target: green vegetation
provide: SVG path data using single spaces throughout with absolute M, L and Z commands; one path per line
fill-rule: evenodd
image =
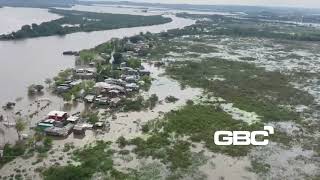
M 99 121 L 100 117 L 99 118 L 99 114 L 100 113 L 96 112 L 88 111 L 90 112 L 86 112 L 81 115 L 83 118 L 87 120 L 87 122 L 94 124 L 95 123 Z
M 153 135 L 146 140 L 140 139 L 142 138 L 137 138 L 130 141 L 129 144 L 135 145 L 136 147 L 133 152 L 137 154 L 140 157 L 144 157 L 146 158 L 150 156 L 156 159 L 160 159 L 164 164 L 168 164 L 171 170 L 176 170 L 180 168 L 184 169 L 189 167 L 193 162 L 192 161 L 192 154 L 190 150 L 190 143 L 189 143 L 185 141 L 179 141 L 173 144 L 172 148 L 170 140 L 169 142 L 168 135 L 159 133 L 160 134 L 157 134 Z
M 89 50 L 84 50 L 80 51 L 79 55 L 81 60 L 85 63 L 89 64 L 89 63 L 93 61 L 96 56 L 97 55 L 93 52 Z
M 17 132 L 18 136 L 18 139 L 21 140 L 21 132 L 25 130 L 26 128 L 26 123 L 23 119 L 19 118 L 16 122 L 15 128 Z
M 313 103 L 313 97 L 309 94 L 294 88 L 290 85 L 288 77 L 277 72 L 270 72 L 247 63 L 229 61 L 222 59 L 209 59 L 199 62 L 180 62 L 174 63 L 166 69 L 166 72 L 173 78 L 179 81 L 183 84 L 203 88 L 217 97 L 221 97 L 230 102 L 234 103 L 236 107 L 249 112 L 255 112 L 262 117 L 263 121 L 287 121 L 294 120 L 299 122 L 300 118 L 298 114 L 280 105 L 297 105 L 301 104 L 305 105 L 309 105 Z M 225 77 L 225 81 L 211 81 L 210 79 L 216 76 Z
M 159 159 L 170 168 L 172 172 L 176 172 L 178 170 L 187 170 L 196 163 L 194 156 L 195 154 L 191 152 L 191 145 L 190 141 L 200 143 L 204 143 L 205 147 L 214 152 L 226 154 L 232 156 L 245 156 L 249 153 L 252 146 L 231 146 L 218 146 L 213 143 L 213 133 L 222 129 L 227 130 L 252 130 L 263 129 L 263 124 L 258 123 L 250 125 L 244 122 L 233 120 L 231 116 L 222 111 L 215 106 L 209 105 L 188 105 L 177 111 L 173 111 L 165 115 L 164 119 L 157 120 L 146 125 L 145 132 L 149 132 L 150 134 L 147 139 L 136 138 L 127 142 L 124 138 L 118 139 L 119 146 L 123 147 L 127 145 L 135 145 L 133 152 L 137 154 L 140 157 L 144 157 L 146 158 L 150 156 L 155 159 Z M 189 140 L 180 140 L 187 136 Z
M 148 109 L 152 109 L 155 107 L 159 100 L 158 96 L 156 94 L 152 94 L 148 99 L 145 99 L 141 96 L 139 96 L 133 99 L 122 99 L 120 103 L 123 111 L 125 112 L 134 111 L 140 111 Z
M 71 77 L 72 73 L 72 69 L 66 69 L 66 70 L 59 72 L 57 76 L 53 78 L 53 79 L 55 83 L 55 85 L 59 85 L 65 83 L 65 81 L 66 81 Z
M 265 173 L 269 172 L 270 168 L 270 165 L 268 164 L 264 164 L 258 161 L 254 160 L 255 161 L 251 161 L 251 164 L 253 168 L 250 168 L 249 170 L 257 174 L 267 174 Z
M 78 166 L 69 165 L 67 166 L 54 166 L 49 168 L 42 172 L 43 176 L 45 180 L 56 180 L 54 179 L 67 180 L 73 179 L 82 180 L 87 180 L 92 178 L 95 173 L 101 173 L 104 178 L 109 179 L 124 179 L 125 175 L 113 168 L 113 162 L 112 158 L 113 152 L 109 148 L 109 143 L 100 141 L 95 144 L 97 145 L 92 145 L 83 149 L 76 150 L 73 155 L 74 160 L 81 164 Z
M 119 52 L 115 52 L 113 55 L 114 60 L 113 63 L 113 64 L 118 65 L 120 65 L 123 61 L 123 57 L 121 53 Z
M 168 103 L 174 103 L 178 101 L 179 99 L 173 96 L 169 96 L 165 98 L 165 101 Z
M 126 139 L 122 136 L 121 137 L 120 136 L 116 142 L 118 143 L 119 147 L 120 148 L 124 148 L 127 144 L 127 143 Z
M 121 103 L 120 104 L 122 105 L 123 109 L 124 112 L 133 111 L 139 111 L 143 110 L 144 106 L 144 98 L 141 96 L 139 96 L 135 99 L 122 99 Z
M 75 11 L 56 9 L 51 9 L 50 12 L 63 16 L 62 18 L 48 22 L 41 23 L 40 25 L 35 24 L 29 25 L 24 25 L 19 31 L 9 34 L 0 36 L 0 39 L 4 40 L 19 39 L 24 38 L 45 36 L 58 35 L 63 35 L 76 32 L 86 32 L 104 30 L 123 28 L 133 27 L 140 26 L 146 26 L 166 23 L 171 21 L 171 19 L 160 16 L 145 16 L 129 15 L 119 14 L 97 13 L 91 12 Z
M 188 35 L 196 34 L 200 32 L 207 35 L 222 35 L 234 37 L 252 37 L 263 38 L 284 39 L 288 40 L 309 41 L 320 41 L 320 33 L 317 28 L 313 27 L 298 26 L 294 24 L 280 22 L 265 21 L 260 19 L 261 17 L 240 18 L 236 18 L 228 17 L 220 15 L 199 15 L 182 13 L 177 16 L 183 17 L 187 17 L 196 19 L 203 18 L 207 18 L 211 21 L 198 21 L 196 25 L 192 26 L 181 31 L 176 30 L 172 30 L 168 32 L 169 35 L 176 34 L 183 34 Z
M 70 150 L 75 148 L 74 144 L 72 143 L 67 143 L 63 145 L 65 146 L 64 147 L 63 152 L 69 152 Z
M 158 96 L 156 94 L 152 94 L 149 98 L 146 103 L 146 106 L 150 108 L 148 109 L 154 109 L 159 100 Z
M 25 145 L 23 143 L 19 143 L 13 146 L 8 144 L 7 143 L 4 147 L 3 152 L 3 156 L 4 157 L 0 158 L 0 168 L 5 164 L 15 159 L 16 157 L 21 156 L 25 153 Z
M 137 69 L 141 67 L 141 60 L 137 59 L 129 59 L 126 63 L 128 67 L 130 67 L 134 69 Z

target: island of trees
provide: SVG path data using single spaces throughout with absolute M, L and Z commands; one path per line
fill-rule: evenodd
M 7 34 L 0 35 L 0 40 L 9 40 L 26 38 L 35 37 L 57 35 L 63 35 L 72 33 L 77 32 L 87 32 L 112 29 L 133 27 L 142 26 L 146 26 L 167 23 L 173 20 L 170 18 L 163 17 L 159 15 L 155 16 L 150 16 L 128 15 L 122 14 L 100 13 L 77 11 L 64 10 L 56 9 L 51 9 L 50 12 L 58 14 L 62 16 L 61 18 L 47 22 L 42 23 L 39 25 L 35 24 L 29 25 L 25 25 L 18 31 Z

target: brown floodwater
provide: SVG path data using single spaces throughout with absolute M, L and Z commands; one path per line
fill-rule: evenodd
M 53 77 L 61 70 L 74 67 L 75 62 L 73 56 L 63 56 L 62 52 L 68 50 L 73 50 L 77 51 L 94 47 L 113 38 L 121 38 L 134 35 L 139 33 L 148 31 L 154 33 L 165 31 L 169 29 L 182 28 L 192 24 L 196 21 L 176 17 L 172 15 L 173 21 L 165 24 L 150 26 L 119 29 L 86 33 L 82 32 L 61 36 L 53 36 L 11 41 L 0 41 L 0 84 L 2 85 L 0 89 L 0 106 L 4 105 L 8 102 L 16 102 L 17 104 L 13 111 L 4 111 L 1 107 L 0 112 L 9 122 L 14 122 L 17 117 L 16 113 L 20 111 L 23 117 L 31 114 L 38 110 L 35 101 L 39 99 L 50 99 L 51 103 L 49 107 L 41 111 L 29 121 L 31 126 L 45 115 L 49 110 L 66 110 L 61 99 L 46 92 L 42 95 L 32 98 L 27 97 L 27 87 L 32 84 L 44 84 L 44 79 Z M 11 142 L 17 138 L 16 132 L 11 128 L 4 128 L 3 123 L 0 123 L 0 145 L 2 141 Z M 4 29 L 14 21 L 10 21 L 10 18 L 15 19 L 25 12 L 25 8 L 9 8 L 15 13 L 7 17 L 7 20 L 0 24 L 0 29 Z M 79 104 L 67 109 L 67 112 L 74 113 L 83 109 L 83 105 Z M 43 14 L 43 9 L 33 9 L 34 16 L 38 15 L 42 12 Z M 7 136 L 3 136 L 3 130 Z M 30 23 L 26 20 L 24 24 Z M 0 15 L 2 9 L 0 9 Z

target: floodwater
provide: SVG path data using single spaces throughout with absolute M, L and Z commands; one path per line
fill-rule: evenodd
M 94 4 L 89 6 L 85 5 L 76 5 L 70 8 L 62 8 L 60 9 L 72 10 L 85 11 L 103 13 L 109 13 L 126 14 L 131 13 L 129 14 L 138 15 L 148 16 L 152 15 L 173 14 L 181 13 L 200 14 L 223 15 L 230 16 L 235 16 L 241 14 L 241 13 L 216 12 L 209 11 L 193 10 L 180 10 L 165 8 L 157 8 L 146 6 L 120 6 L 116 5 L 98 4 Z
M 22 26 L 27 24 L 30 25 L 33 23 L 39 24 L 43 22 L 49 21 L 60 18 L 60 16 L 56 14 L 50 13 L 49 13 L 47 9 L 36 9 L 36 10 L 32 8 L 20 8 L 6 7 L 2 7 L 4 8 L 0 8 L 0 23 L 1 21 L 0 28 L 0 34 L 10 33 L 10 32 L 14 31 L 19 30 Z
M 142 11 L 147 8 L 140 6 L 133 6 L 135 7 L 129 6 L 123 6 L 105 5 L 89 5 L 91 6 L 83 5 L 76 5 L 69 8 L 58 8 L 61 9 L 69 10 L 86 11 L 90 12 L 107 13 L 126 14 L 131 13 L 129 14 L 136 15 L 144 15 L 142 16 L 159 15 L 164 13 L 162 12 L 156 12 L 146 11 L 148 12 Z
M 50 153 L 42 162 L 36 164 L 32 163 L 38 160 L 36 156 L 27 159 L 17 158 L 14 161 L 7 164 L 1 169 L 1 174 L 4 176 L 8 176 L 13 173 L 14 169 L 26 170 L 29 179 L 41 179 L 35 169 L 42 167 L 54 166 L 57 161 L 61 165 L 66 165 L 68 160 L 71 160 L 67 153 L 62 152 L 65 143 L 72 143 L 78 148 L 94 142 L 97 140 L 113 141 L 117 140 L 121 135 L 129 139 L 134 138 L 142 135 L 141 129 L 141 125 L 149 121 L 159 117 L 163 114 L 185 105 L 187 100 L 198 98 L 202 93 L 202 89 L 188 87 L 182 90 L 179 83 L 165 76 L 163 76 L 164 70 L 153 66 L 154 65 L 143 64 L 147 70 L 152 72 L 151 76 L 154 80 L 149 91 L 142 94 L 147 97 L 153 94 L 157 95 L 162 103 L 158 104 L 153 110 L 149 110 L 137 112 L 119 113 L 116 114 L 117 118 L 116 120 L 108 119 L 110 123 L 110 131 L 99 133 L 89 130 L 86 131 L 86 135 L 82 138 L 75 138 L 72 133 L 65 139 L 55 139 L 52 150 L 53 154 Z M 180 100 L 174 103 L 168 103 L 164 102 L 165 98 L 171 95 L 176 97 Z M 130 163 L 136 165 L 140 161 L 136 159 Z M 80 103 L 77 108 L 84 108 Z M 128 164 L 121 164 L 121 166 L 128 166 Z M 16 136 L 14 131 L 10 132 Z M 60 160 L 62 156 L 64 158 Z
M 62 52 L 68 50 L 78 51 L 84 49 L 92 48 L 113 38 L 122 38 L 126 36 L 131 36 L 139 33 L 148 31 L 154 33 L 165 31 L 169 29 L 182 28 L 196 22 L 188 19 L 178 18 L 174 16 L 170 16 L 173 20 L 172 22 L 165 24 L 143 27 L 125 28 L 113 30 L 99 31 L 88 33 L 80 32 L 62 36 L 55 36 L 35 38 L 13 41 L 0 41 L 0 53 L 2 58 L 0 60 L 0 84 L 2 84 L 2 88 L 0 88 L 0 106 L 4 105 L 8 102 L 17 102 L 15 109 L 10 112 L 5 112 L 1 107 L 0 112 L 9 121 L 14 122 L 17 117 L 16 113 L 21 111 L 22 117 L 28 116 L 33 113 L 37 113 L 31 120 L 30 126 L 39 120 L 47 113 L 51 110 L 67 110 L 61 99 L 46 92 L 42 95 L 29 99 L 27 93 L 27 87 L 32 84 L 44 84 L 45 78 L 52 78 L 61 70 L 74 67 L 75 62 L 73 56 L 63 56 Z M 0 142 L 13 142 L 17 137 L 17 133 L 12 129 L 5 128 L 0 122 L 0 129 L 4 130 L 6 137 L 1 134 Z M 83 104 L 78 105 L 74 105 L 66 111 L 72 113 L 78 112 L 83 108 Z M 50 99 L 51 104 L 41 111 L 38 109 L 46 106 L 46 102 L 42 102 L 38 107 L 37 99 Z M 19 13 L 24 14 L 24 8 L 19 8 L 15 11 L 16 15 L 11 19 L 15 19 Z M 34 16 L 38 16 L 44 9 L 33 9 Z M 2 26 L 10 25 L 10 15 Z
M 68 50 L 78 50 L 90 48 L 114 38 L 122 38 L 126 36 L 130 36 L 147 31 L 155 33 L 168 30 L 168 29 L 181 28 L 193 24 L 195 21 L 186 19 L 169 16 L 174 20 L 170 23 L 145 27 L 126 28 L 114 30 L 103 31 L 99 31 L 88 33 L 76 33 L 63 36 L 54 36 L 37 38 L 14 41 L 0 41 L 0 53 L 2 58 L 0 60 L 0 84 L 4 85 L 0 90 L 0 102 L 3 104 L 8 101 L 12 101 L 18 97 L 26 95 L 26 88 L 33 83 L 43 83 L 44 79 L 52 77 L 57 74 L 60 70 L 74 66 L 74 57 L 62 56 L 62 52 Z M 37 14 L 37 8 L 33 11 Z

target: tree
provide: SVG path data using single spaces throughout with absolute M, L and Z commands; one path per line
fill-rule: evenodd
M 83 89 L 85 93 L 89 93 L 93 88 L 95 84 L 95 81 L 89 80 L 87 80 L 82 83 Z
M 44 86 L 42 85 L 35 85 L 34 87 L 37 92 L 41 92 L 44 88 Z
M 34 95 L 36 90 L 35 89 L 35 85 L 30 85 L 28 88 L 28 95 Z
M 149 99 L 150 107 L 148 108 L 153 109 L 154 109 L 154 108 L 156 105 L 159 99 L 157 95 L 156 94 L 152 94 Z
M 116 143 L 117 142 L 120 149 L 121 147 L 121 149 L 125 147 L 127 144 L 127 143 L 126 139 L 122 136 L 121 136 L 117 139 Z
M 113 63 L 113 64 L 117 64 L 118 65 L 122 63 L 123 59 L 123 57 L 121 53 L 117 52 L 116 51 L 113 55 L 114 60 Z
M 135 69 L 142 67 L 141 66 L 141 60 L 135 59 L 129 59 L 127 62 L 127 66 L 132 68 Z
M 15 128 L 17 132 L 19 141 L 21 140 L 21 132 L 25 130 L 26 126 L 25 121 L 24 123 L 23 119 L 18 119 L 16 122 Z
M 25 25 L 23 26 L 22 26 L 21 30 L 24 31 L 31 31 L 31 26 L 29 25 Z
M 67 102 L 70 102 L 72 99 L 72 94 L 69 92 L 67 93 L 62 94 L 63 100 Z
M 50 78 L 46 78 L 48 79 L 45 79 L 45 83 L 50 87 L 52 83 L 52 80 Z
M 91 112 L 87 114 L 88 122 L 93 124 L 99 121 L 99 117 L 98 113 Z

